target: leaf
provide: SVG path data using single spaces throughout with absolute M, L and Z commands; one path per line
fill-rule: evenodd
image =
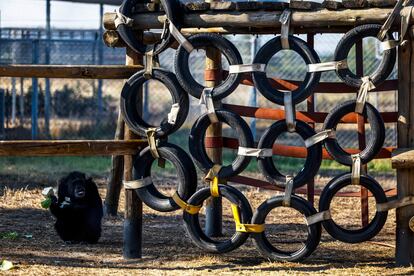
M 8 239 L 13 240 L 17 239 L 19 235 L 17 232 L 2 232 L 4 233 L 0 233 L 0 238 L 4 239 Z
M 48 198 L 41 202 L 41 207 L 45 209 L 48 209 L 52 203 L 52 201 L 50 197 L 48 197 Z
M 13 269 L 14 267 L 13 263 L 7 260 L 3 260 L 0 266 L 0 271 L 5 271 Z

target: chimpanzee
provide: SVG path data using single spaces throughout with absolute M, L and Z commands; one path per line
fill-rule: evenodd
M 72 172 L 67 176 L 59 180 L 58 193 L 58 198 L 52 195 L 51 200 L 50 211 L 57 219 L 55 224 L 55 228 L 59 236 L 66 242 L 77 243 L 81 242 L 90 243 L 97 243 L 101 235 L 101 222 L 103 215 L 102 201 L 99 195 L 97 187 L 91 178 L 86 178 L 85 174 L 80 172 Z

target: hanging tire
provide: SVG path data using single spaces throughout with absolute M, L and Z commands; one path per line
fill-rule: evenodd
M 154 56 L 160 53 L 169 47 L 175 40 L 169 31 L 167 31 L 167 37 L 160 42 L 154 45 L 147 45 L 142 42 L 137 36 L 135 31 L 131 27 L 124 24 L 120 24 L 117 28 L 117 31 L 122 39 L 128 46 L 130 48 L 137 53 L 144 54 L 154 49 Z M 166 15 L 169 20 L 175 24 L 177 28 L 181 28 L 181 19 L 177 16 L 181 14 L 181 8 L 179 0 L 161 0 L 161 4 Z M 124 0 L 119 9 L 120 13 L 125 15 L 127 17 L 132 17 L 134 13 L 133 11 L 135 7 L 135 5 L 142 2 L 138 0 Z
M 157 138 L 163 138 L 179 129 L 185 121 L 187 117 L 189 109 L 189 100 L 188 96 L 181 88 L 174 74 L 158 68 L 153 70 L 152 79 L 160 81 L 164 85 L 170 93 L 172 98 L 172 104 L 178 104 L 179 108 L 175 123 L 169 123 L 168 118 L 164 118 L 160 126 L 153 126 L 144 121 L 137 107 L 137 102 L 142 99 L 142 94 L 139 93 L 145 82 L 149 80 L 144 77 L 144 71 L 141 71 L 133 75 L 125 84 L 121 93 L 121 111 L 125 121 L 129 128 L 135 133 L 145 137 L 149 128 L 155 128 Z
M 252 73 L 254 85 L 265 98 L 272 102 L 280 105 L 284 105 L 284 95 L 283 91 L 273 88 L 267 77 L 266 72 L 254 72 Z M 316 86 L 319 82 L 321 74 L 320 72 L 307 72 L 304 80 L 297 89 L 292 91 L 292 98 L 293 104 L 297 104 L 303 101 L 313 93 Z M 288 40 L 289 40 L 290 49 L 294 51 L 302 57 L 306 64 L 311 64 L 320 63 L 320 59 L 315 51 L 307 45 L 305 41 L 293 36 L 289 36 Z M 255 64 L 266 64 L 267 66 L 273 56 L 283 49 L 280 36 L 277 36 L 265 44 L 257 53 L 253 62 Z
M 348 243 L 357 243 L 369 240 L 378 234 L 383 227 L 386 221 L 388 213 L 386 210 L 381 212 L 377 211 L 374 217 L 368 225 L 359 229 L 353 230 L 349 230 L 337 225 L 333 219 L 329 219 L 322 222 L 322 224 L 327 232 L 335 239 Z M 321 194 L 319 204 L 319 212 L 330 210 L 330 206 L 334 196 L 341 189 L 349 185 L 352 185 L 351 174 L 345 173 L 334 178 L 326 185 Z M 380 185 L 371 177 L 362 175 L 360 179 L 360 185 L 369 190 L 373 195 L 377 204 L 382 203 L 386 203 L 387 199 L 385 193 Z
M 287 251 L 279 249 L 273 246 L 266 236 L 269 231 L 266 227 L 263 233 L 252 233 L 253 241 L 256 247 L 264 257 L 273 261 L 300 261 L 307 257 L 315 251 L 321 239 L 321 223 L 319 222 L 308 226 L 308 236 L 301 249 L 294 251 Z M 252 224 L 265 224 L 267 215 L 274 209 L 283 206 L 282 204 L 284 196 L 277 196 L 267 200 L 259 206 L 253 215 Z M 306 217 L 316 214 L 317 212 L 311 204 L 302 198 L 292 194 L 290 203 L 290 207 L 298 211 Z
M 334 60 L 337 61 L 347 60 L 349 53 L 354 45 L 363 38 L 372 37 L 376 38 L 382 26 L 377 24 L 367 24 L 358 26 L 348 32 L 344 36 L 339 42 L 334 54 Z M 384 82 L 392 72 L 396 61 L 396 48 L 383 51 L 383 58 L 380 64 L 374 72 L 369 75 L 371 81 L 377 86 Z M 362 85 L 362 79 L 347 68 L 337 70 L 337 74 L 347 85 L 358 88 Z M 394 40 L 392 33 L 388 32 L 385 37 L 385 40 Z
M 380 151 L 383 145 L 385 138 L 385 126 L 380 113 L 370 103 L 366 103 L 362 114 L 364 118 L 367 118 L 371 128 L 370 136 L 367 142 L 366 148 L 359 153 L 361 159 L 361 163 L 365 164 L 372 160 Z M 346 115 L 354 112 L 355 110 L 356 100 L 350 100 L 337 105 L 328 115 L 325 120 L 323 128 L 324 130 L 329 129 L 336 129 L 342 118 Z M 348 166 L 352 166 L 352 159 L 351 154 L 347 153 L 339 144 L 336 138 L 327 138 L 324 142 L 327 151 L 333 159 L 342 164 Z
M 184 225 L 188 235 L 196 246 L 203 250 L 213 253 L 222 253 L 229 252 L 239 247 L 247 240 L 249 233 L 245 232 L 235 232 L 230 239 L 224 240 L 214 240 L 205 234 L 200 224 L 199 214 L 192 215 L 184 211 Z M 252 215 L 252 211 L 249 202 L 242 193 L 233 187 L 219 184 L 219 192 L 220 196 L 229 200 L 233 204 L 238 206 L 240 210 L 241 223 L 245 224 L 250 222 Z M 195 205 L 201 205 L 211 196 L 211 192 L 209 186 L 198 191 L 188 200 L 188 204 Z
M 204 34 L 197 34 L 188 38 L 188 40 L 196 50 L 209 47 L 217 48 L 227 60 L 229 65 L 236 65 L 243 64 L 242 58 L 236 47 L 227 39 L 219 35 L 210 33 Z M 179 82 L 185 91 L 194 97 L 199 99 L 200 98 L 205 87 L 197 82 L 191 74 L 189 64 L 190 53 L 182 46 L 179 46 L 176 53 L 175 60 L 175 71 Z M 227 78 L 217 85 L 212 92 L 213 100 L 219 100 L 224 98 L 233 92 L 239 85 L 241 78 L 241 74 L 228 74 Z
M 184 150 L 177 146 L 172 144 L 167 143 L 157 148 L 160 157 L 170 162 L 175 168 L 177 172 L 177 181 L 178 185 L 177 190 L 179 197 L 185 201 L 189 199 L 195 192 L 197 187 L 197 176 L 195 167 L 191 159 Z M 155 185 L 152 182 L 150 185 L 137 189 L 136 190 L 138 196 L 146 205 L 155 210 L 162 212 L 168 212 L 178 210 L 180 208 L 171 197 L 165 195 L 158 191 Z M 134 175 L 135 179 L 143 179 L 147 177 L 151 177 L 151 166 L 155 160 L 150 151 L 149 146 L 139 153 L 139 155 L 134 162 Z
M 215 165 L 211 160 L 207 154 L 204 140 L 207 128 L 212 124 L 207 114 L 204 114 L 195 122 L 190 132 L 189 141 L 189 150 L 196 166 L 204 173 L 208 173 L 211 168 Z M 249 127 L 245 121 L 238 115 L 232 112 L 224 110 L 215 110 L 219 121 L 228 125 L 236 132 L 239 143 L 239 147 L 245 147 L 250 148 L 254 147 L 254 143 L 253 136 Z M 232 164 L 222 167 L 218 173 L 218 179 L 225 179 L 240 174 L 249 164 L 251 157 L 247 156 L 238 155 Z
M 320 142 L 307 148 L 307 155 L 304 167 L 293 179 L 293 186 L 295 189 L 304 185 L 317 174 L 322 161 L 322 146 Z M 258 167 L 268 181 L 280 187 L 286 187 L 286 176 L 279 172 L 274 163 L 272 157 L 258 157 Z M 288 131 L 287 125 L 285 120 L 281 120 L 276 122 L 266 129 L 258 144 L 258 148 L 263 149 L 272 148 L 278 137 L 283 133 Z M 296 133 L 300 135 L 303 140 L 306 140 L 316 134 L 314 130 L 305 122 L 296 120 Z

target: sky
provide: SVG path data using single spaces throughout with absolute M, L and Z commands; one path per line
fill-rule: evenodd
M 46 0 L 0 0 L 0 27 L 30 27 L 34 28 L 41 27 L 45 27 L 46 7 Z M 99 4 L 85 4 L 51 1 L 51 20 L 52 28 L 89 29 L 95 29 L 99 28 Z M 104 5 L 104 12 L 113 11 L 117 8 L 116 6 Z

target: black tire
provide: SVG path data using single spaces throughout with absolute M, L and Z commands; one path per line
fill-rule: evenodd
M 347 60 L 348 55 L 352 47 L 359 41 L 367 37 L 374 37 L 376 38 L 381 28 L 381 25 L 375 24 L 364 25 L 358 26 L 348 32 L 344 36 L 339 42 L 334 54 L 334 60 L 337 61 Z M 396 48 L 384 51 L 382 61 L 376 70 L 371 74 L 369 76 L 374 85 L 377 86 L 386 80 L 393 70 L 396 60 Z M 347 68 L 337 70 L 337 74 L 347 85 L 359 88 L 362 83 L 361 77 L 359 77 Z M 394 40 L 393 36 L 391 32 L 388 32 L 385 37 L 385 40 Z
M 177 146 L 172 144 L 167 143 L 158 148 L 158 150 L 160 157 L 171 162 L 176 167 L 178 183 L 177 191 L 180 198 L 186 201 L 194 194 L 197 188 L 197 176 L 195 167 L 191 159 L 184 150 Z M 171 197 L 166 196 L 157 190 L 154 184 L 136 190 L 137 194 L 142 201 L 152 209 L 162 212 L 168 212 L 178 210 L 180 208 Z M 134 173 L 135 179 L 140 179 L 151 176 L 151 166 L 155 160 L 150 151 L 150 147 L 148 147 L 141 151 L 138 157 L 134 161 Z
M 321 142 L 307 148 L 307 157 L 303 169 L 293 178 L 293 187 L 297 188 L 304 185 L 317 174 L 322 161 L 322 147 Z M 286 187 L 286 176 L 279 172 L 274 163 L 272 157 L 258 157 L 258 165 L 260 170 L 268 181 L 280 187 Z M 288 131 L 287 125 L 285 120 L 281 120 L 276 122 L 266 129 L 258 144 L 258 148 L 264 149 L 265 148 L 272 148 L 274 143 L 281 134 Z M 303 140 L 305 140 L 317 133 L 305 122 L 296 120 L 296 133 L 300 135 Z
M 274 261 L 300 261 L 304 259 L 314 252 L 320 242 L 321 236 L 321 223 L 319 222 L 308 226 L 308 236 L 302 248 L 296 251 L 292 252 L 285 251 L 277 248 L 272 245 L 267 238 L 266 235 L 267 230 L 261 233 L 252 233 L 253 241 L 256 247 L 264 257 Z M 282 204 L 284 196 L 277 196 L 267 200 L 259 206 L 253 215 L 252 224 L 263 224 L 266 222 L 266 218 L 270 211 L 276 208 L 284 206 Z M 306 217 L 316 214 L 317 212 L 311 204 L 302 198 L 292 194 L 291 201 L 291 206 L 290 207 L 298 211 Z
M 227 60 L 230 65 L 234 65 L 243 64 L 242 58 L 238 50 L 230 41 L 219 35 L 208 33 L 206 34 L 198 34 L 191 36 L 188 40 L 195 49 L 199 49 L 209 47 L 213 47 L 219 50 Z M 190 55 L 184 47 L 180 46 L 176 52 L 175 61 L 175 71 L 177 75 L 177 78 L 184 90 L 194 97 L 200 98 L 205 87 L 196 81 L 191 74 L 189 66 L 189 59 Z M 214 88 L 212 94 L 213 100 L 219 100 L 224 98 L 233 92 L 239 85 L 241 78 L 241 74 L 229 74 L 226 79 L 216 86 Z
M 169 47 L 175 40 L 168 30 L 167 37 L 160 42 L 154 45 L 147 45 L 142 42 L 136 35 L 136 34 L 131 27 L 122 24 L 118 26 L 117 31 L 124 42 L 135 52 L 140 54 L 144 54 L 154 49 L 154 54 L 156 55 L 160 53 Z M 180 8 L 181 10 L 180 2 L 177 0 L 161 0 L 161 4 L 165 13 L 170 20 L 180 29 L 181 25 L 181 20 L 179 16 L 182 14 Z M 128 17 L 132 17 L 134 13 L 134 9 L 136 4 L 143 2 L 139 0 L 124 0 L 120 7 L 119 11 L 123 14 Z
M 185 211 L 183 216 L 184 220 L 184 225 L 188 235 L 196 246 L 211 253 L 222 253 L 229 252 L 239 247 L 247 240 L 249 233 L 245 232 L 235 232 L 230 239 L 217 241 L 212 239 L 206 235 L 200 225 L 199 216 L 198 214 L 191 215 Z M 241 223 L 245 224 L 250 222 L 252 215 L 252 210 L 248 201 L 242 193 L 233 187 L 219 184 L 219 191 L 220 195 L 239 207 Z M 211 195 L 210 188 L 203 188 L 195 193 L 188 201 L 189 204 L 194 205 L 202 205 Z
M 335 223 L 333 219 L 323 221 L 322 224 L 327 232 L 335 239 L 348 243 L 357 243 L 369 240 L 380 232 L 386 221 L 388 213 L 386 210 L 381 212 L 377 211 L 374 217 L 368 225 L 362 228 L 354 230 L 349 230 L 341 227 Z M 345 173 L 334 178 L 326 185 L 321 194 L 319 204 L 319 211 L 322 212 L 330 209 L 330 205 L 336 193 L 341 189 L 351 184 L 351 174 Z M 363 175 L 360 179 L 360 185 L 368 189 L 373 195 L 377 204 L 388 202 L 385 193 L 380 185 L 372 177 Z
M 180 109 L 176 119 L 175 124 L 170 124 L 167 117 L 162 121 L 160 126 L 153 126 L 144 121 L 137 107 L 137 101 L 142 99 L 141 95 L 139 92 L 141 88 L 147 80 L 144 76 L 144 71 L 137 72 L 126 82 L 121 93 L 121 112 L 129 128 L 135 133 L 141 136 L 146 136 L 146 131 L 150 128 L 156 128 L 156 134 L 157 138 L 163 138 L 179 129 L 185 121 L 187 117 L 189 109 L 189 97 L 182 89 L 173 73 L 158 68 L 153 70 L 152 78 L 159 81 L 166 86 L 172 97 L 172 104 L 179 104 Z
M 280 105 L 284 105 L 284 95 L 283 91 L 278 90 L 272 87 L 267 77 L 266 72 L 252 72 L 253 78 L 255 86 L 265 98 L 272 102 Z M 304 80 L 298 88 L 292 91 L 292 100 L 295 105 L 303 101 L 311 95 L 319 82 L 321 74 L 320 72 L 307 72 Z M 320 63 L 320 59 L 315 51 L 307 45 L 305 41 L 293 36 L 289 36 L 289 41 L 290 49 L 294 51 L 300 55 L 306 64 L 311 64 Z M 255 64 L 268 64 L 272 57 L 277 53 L 282 50 L 281 40 L 280 35 L 267 42 L 257 53 L 253 62 Z
M 207 113 L 198 119 L 194 124 L 190 132 L 189 141 L 189 150 L 196 165 L 203 173 L 207 173 L 215 165 L 208 156 L 204 142 L 207 129 L 211 123 Z M 219 121 L 228 125 L 234 130 L 236 131 L 239 142 L 239 146 L 250 148 L 254 147 L 254 140 L 250 129 L 246 122 L 238 115 L 232 112 L 224 110 L 215 110 Z M 231 165 L 223 166 L 218 174 L 218 179 L 225 179 L 240 174 L 249 164 L 251 157 L 238 155 Z
M 367 118 L 371 128 L 371 133 L 366 145 L 365 149 L 360 152 L 361 163 L 365 164 L 372 160 L 380 151 L 383 145 L 385 138 L 385 126 L 380 113 L 370 104 L 370 103 L 366 103 L 362 115 Z M 355 111 L 356 100 L 350 100 L 337 105 L 328 115 L 325 120 L 323 128 L 324 130 L 329 129 L 336 129 L 342 118 L 346 115 Z M 333 159 L 342 164 L 348 166 L 352 166 L 352 159 L 351 154 L 347 153 L 339 144 L 336 138 L 327 138 L 324 142 L 326 150 L 331 155 Z

